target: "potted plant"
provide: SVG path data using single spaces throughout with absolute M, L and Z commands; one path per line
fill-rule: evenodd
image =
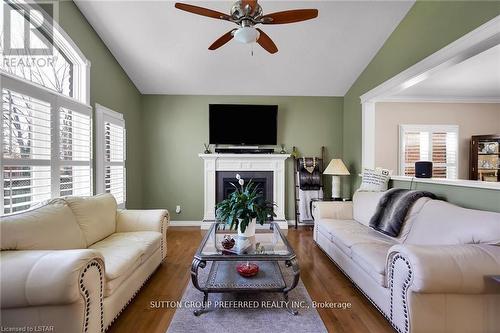
M 265 200 L 263 196 L 258 190 L 258 186 L 251 181 L 246 184 L 239 174 L 235 174 L 239 186 L 232 183 L 230 184 L 235 187 L 235 191 L 230 194 L 228 198 L 217 204 L 216 211 L 216 216 L 218 220 L 224 222 L 230 226 L 230 229 L 234 229 L 238 230 L 238 236 L 251 237 L 255 235 L 256 221 L 262 225 L 272 217 L 276 216 L 273 210 L 274 204 Z

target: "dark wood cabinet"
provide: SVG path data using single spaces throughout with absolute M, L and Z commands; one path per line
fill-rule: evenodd
M 500 134 L 495 135 L 484 135 L 472 136 L 470 144 L 469 171 L 469 179 L 472 180 L 488 181 L 493 182 L 500 182 Z

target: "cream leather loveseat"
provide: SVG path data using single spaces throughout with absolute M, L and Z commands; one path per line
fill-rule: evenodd
M 356 285 L 391 323 L 398 332 L 427 333 L 500 332 L 500 291 L 498 285 L 490 279 L 490 275 L 500 275 L 500 247 L 492 244 L 500 245 L 500 213 L 496 213 L 466 209 L 441 201 L 422 197 L 411 208 L 399 237 L 393 238 L 373 230 L 368 226 L 379 199 L 383 193 L 369 192 L 356 192 L 352 202 L 315 202 L 312 208 L 315 218 L 314 239 L 319 246 Z
M 51 331 L 67 333 L 78 332 L 102 332 L 110 325 L 166 256 L 166 231 L 169 219 L 167 210 L 118 210 L 113 195 L 106 194 L 93 197 L 70 197 L 52 200 L 49 204 L 31 211 L 1 218 L 0 227 L 1 234 L 0 275 L 1 329 L 25 327 L 29 330 L 44 327 Z

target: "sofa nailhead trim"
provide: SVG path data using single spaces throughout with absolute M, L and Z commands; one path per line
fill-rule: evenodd
M 396 254 L 392 259 L 390 274 L 390 278 L 392 282 L 394 279 L 394 270 L 396 261 L 401 260 L 407 265 L 408 271 L 408 276 L 404 281 L 402 287 L 402 299 L 403 309 L 405 320 L 405 328 L 404 332 L 402 331 L 393 324 L 397 331 L 401 333 L 409 333 L 409 323 L 407 301 L 407 293 L 411 282 L 413 277 L 413 275 L 410 263 L 408 259 L 404 257 L 400 254 Z M 391 281 L 391 290 L 390 307 L 390 311 L 391 323 L 393 323 L 393 284 Z
M 156 268 L 144 281 L 122 308 L 116 315 L 113 319 L 107 326 L 103 332 L 107 331 L 114 322 L 121 314 L 125 309 L 131 302 L 142 288 L 151 277 L 156 271 Z
M 390 302 L 390 317 L 386 315 L 378 305 L 363 291 L 335 261 L 316 241 L 315 243 L 330 259 L 336 266 L 351 282 L 372 304 L 389 322 L 397 332 L 402 333 L 409 333 L 409 321 L 407 313 L 408 313 L 406 301 L 407 293 L 409 286 L 413 276 L 409 260 L 398 254 L 394 257 L 392 262 L 390 266 L 391 268 L 390 281 L 389 285 L 391 290 L 390 295 L 391 295 Z M 409 270 L 409 275 L 405 281 L 402 292 L 404 309 L 405 315 L 405 330 L 403 331 L 395 325 L 392 319 L 393 317 L 393 291 L 394 283 L 393 285 L 394 272 L 395 264 L 396 260 L 403 260 L 406 264 Z
M 100 322 L 101 320 L 101 328 L 100 332 L 104 332 L 103 311 L 103 287 L 104 283 L 102 266 L 98 260 L 94 259 L 87 264 L 80 275 L 80 280 L 79 278 L 80 286 L 80 291 L 83 296 L 85 301 L 84 304 L 85 308 L 84 317 L 84 332 L 88 332 L 89 319 L 90 315 L 90 306 L 91 304 L 90 293 L 84 283 L 85 274 L 93 267 L 97 268 L 99 276 L 100 281 L 99 304 L 101 311 Z
M 164 232 L 167 228 L 166 224 L 168 224 L 170 220 L 169 212 L 167 211 L 165 216 L 163 217 L 161 222 L 160 225 L 160 231 L 162 235 L 161 241 L 160 243 L 161 251 L 162 263 L 166 258 L 166 234 L 164 238 Z
M 134 299 L 137 294 L 150 278 L 156 270 L 146 278 L 138 289 L 134 293 L 131 297 L 106 327 L 107 328 L 100 330 L 103 332 L 107 331 L 110 327 L 121 314 L 130 303 Z M 160 224 L 160 231 L 162 235 L 160 244 L 161 258 L 162 256 L 161 262 L 165 261 L 166 240 L 163 236 L 166 225 L 165 227 L 166 222 L 164 221 L 169 221 L 169 214 L 168 212 L 163 218 Z M 103 307 L 101 313 L 103 319 Z
M 316 241 L 315 243 L 322 251 L 335 265 L 345 276 L 365 298 L 367 298 L 378 311 L 390 322 L 393 327 L 397 329 L 390 319 L 378 305 L 352 280 L 349 276 L 336 262 Z

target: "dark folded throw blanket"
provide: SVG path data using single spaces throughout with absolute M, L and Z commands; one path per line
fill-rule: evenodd
M 432 193 L 425 191 L 410 190 L 394 188 L 387 191 L 380 199 L 375 213 L 372 217 L 369 224 L 372 228 L 392 237 L 396 237 L 399 235 L 407 214 L 414 203 L 420 198 L 425 197 L 436 199 L 436 196 Z

